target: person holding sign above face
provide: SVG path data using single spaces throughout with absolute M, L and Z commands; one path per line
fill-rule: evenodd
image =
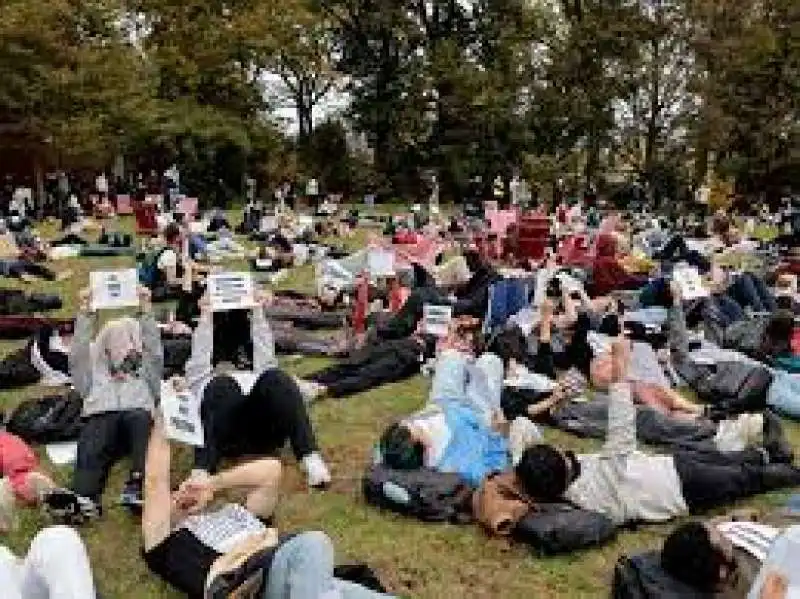
M 79 436 L 72 490 L 53 493 L 46 499 L 47 506 L 56 517 L 75 523 L 100 515 L 102 495 L 111 466 L 122 457 L 131 457 L 130 475 L 119 502 L 135 511 L 141 507 L 146 448 L 151 426 L 151 416 L 159 397 L 163 367 L 163 355 L 158 325 L 151 312 L 150 291 L 139 286 L 140 317 L 136 318 L 123 318 L 107 322 L 92 343 L 96 317 L 93 311 L 102 306 L 88 289 L 82 291 L 79 311 L 75 321 L 75 331 L 69 359 L 70 372 L 74 387 L 84 400 L 83 411 L 84 425 Z
M 191 356 L 185 367 L 185 385 L 201 400 L 201 416 L 205 440 L 204 446 L 196 449 L 194 478 L 203 478 L 216 473 L 223 457 L 266 456 L 276 454 L 288 440 L 307 477 L 309 487 L 325 487 L 331 479 L 328 469 L 318 451 L 318 446 L 302 396 L 294 379 L 278 367 L 272 332 L 263 309 L 272 302 L 272 294 L 258 293 L 250 309 L 241 308 L 227 309 L 233 303 L 220 300 L 220 284 L 200 300 L 201 315 L 193 336 Z M 227 273 L 231 279 L 235 273 Z

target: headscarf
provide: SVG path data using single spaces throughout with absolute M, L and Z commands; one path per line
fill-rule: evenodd
M 142 346 L 141 333 L 139 323 L 135 319 L 127 317 L 107 322 L 97 336 L 94 346 L 94 358 L 97 364 L 105 367 L 112 376 L 135 373 L 141 364 Z

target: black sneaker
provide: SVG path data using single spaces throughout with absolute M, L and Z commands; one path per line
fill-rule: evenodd
M 75 526 L 84 524 L 101 516 L 100 506 L 90 499 L 80 496 L 68 489 L 55 489 L 46 493 L 43 497 L 43 505 L 46 512 L 56 521 L 61 523 Z
M 126 482 L 120 496 L 120 504 L 137 514 L 141 512 L 143 504 L 143 499 L 142 478 L 133 478 Z
M 784 432 L 783 424 L 779 416 L 772 411 L 768 409 L 764 411 L 763 440 L 765 449 L 768 453 L 770 458 L 770 463 L 792 464 L 794 460 L 793 448 L 787 439 Z

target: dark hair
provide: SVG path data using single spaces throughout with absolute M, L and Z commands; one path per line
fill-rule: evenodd
M 562 496 L 571 481 L 567 481 L 568 471 L 566 456 L 551 446 L 539 444 L 529 447 L 524 451 L 515 471 L 524 492 L 533 498 L 549 501 L 557 500 Z
M 520 329 L 516 327 L 512 327 L 501 332 L 492 339 L 489 344 L 487 350 L 501 358 L 505 367 L 512 358 L 521 363 L 524 358 L 525 339 Z
M 720 569 L 728 563 L 719 550 L 712 543 L 707 529 L 701 522 L 691 522 L 682 525 L 675 529 L 665 540 L 661 553 L 661 564 L 665 571 L 678 580 L 700 591 L 712 592 L 720 581 Z
M 421 443 L 413 439 L 410 430 L 405 426 L 399 423 L 395 423 L 385 430 L 379 443 L 383 461 L 388 467 L 399 470 L 416 470 L 422 468 L 423 464 L 424 449 Z
M 606 314 L 603 318 L 598 329 L 600 333 L 611 336 L 618 336 L 621 331 L 621 325 L 619 317 L 617 314 Z
M 784 354 L 791 353 L 791 342 L 794 326 L 794 318 L 791 312 L 784 310 L 780 310 L 772 316 L 765 329 L 761 350 L 766 358 L 778 356 Z
M 464 253 L 466 264 L 472 275 L 481 270 L 484 265 L 483 260 L 479 253 L 474 250 L 469 250 Z
M 793 298 L 789 296 L 785 296 L 780 296 L 776 298 L 776 305 L 779 310 L 793 310 Z
M 229 362 L 241 368 L 252 366 L 253 352 L 253 345 L 248 310 L 238 309 L 225 312 L 214 312 L 212 317 L 213 337 L 212 364 L 216 365 L 222 362 Z
M 180 227 L 174 223 L 169 223 L 165 228 L 164 232 L 164 236 L 167 242 L 171 243 L 175 241 L 180 237 L 181 233 Z

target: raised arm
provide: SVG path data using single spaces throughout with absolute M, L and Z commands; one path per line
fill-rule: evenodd
M 149 551 L 160 543 L 170 534 L 171 526 L 172 502 L 170 480 L 171 448 L 163 430 L 163 422 L 159 413 L 151 429 L 146 456 L 144 487 L 144 502 L 142 516 L 142 527 L 143 547 L 145 551 Z
M 143 354 L 143 372 L 145 380 L 153 395 L 157 399 L 160 394 L 160 387 L 163 374 L 163 350 L 159 328 L 151 310 L 150 292 L 147 288 L 141 287 L 139 291 L 142 314 L 140 318 L 140 326 Z
M 680 290 L 679 286 L 673 282 L 671 288 L 673 303 L 669 312 L 669 348 L 676 358 L 681 359 L 685 358 L 689 351 L 688 344 L 688 336 L 685 316 L 682 305 Z
M 612 364 L 611 383 L 609 387 L 609 401 L 607 433 L 604 448 L 604 453 L 613 454 L 628 453 L 637 450 L 636 409 L 633 403 L 630 383 L 626 380 L 627 370 L 630 354 L 630 345 L 628 340 L 623 338 L 617 338 L 612 345 Z
M 208 299 L 205 297 L 200 299 L 201 314 L 192 338 L 192 348 L 191 355 L 185 366 L 185 375 L 188 385 L 195 395 L 199 395 L 207 380 L 211 378 L 213 371 L 212 359 L 213 345 L 213 315 L 208 304 Z
M 253 345 L 253 364 L 254 372 L 259 374 L 265 371 L 278 368 L 278 361 L 276 355 L 273 333 L 270 325 L 265 316 L 265 309 L 268 304 L 271 304 L 273 298 L 270 294 L 264 293 L 258 299 L 258 306 L 252 311 L 251 330 L 251 334 Z
M 90 292 L 87 288 L 81 291 L 79 310 L 75 320 L 75 330 L 68 361 L 72 383 L 76 391 L 85 399 L 91 392 L 94 362 L 91 347 L 95 326 L 95 315 L 90 312 Z

